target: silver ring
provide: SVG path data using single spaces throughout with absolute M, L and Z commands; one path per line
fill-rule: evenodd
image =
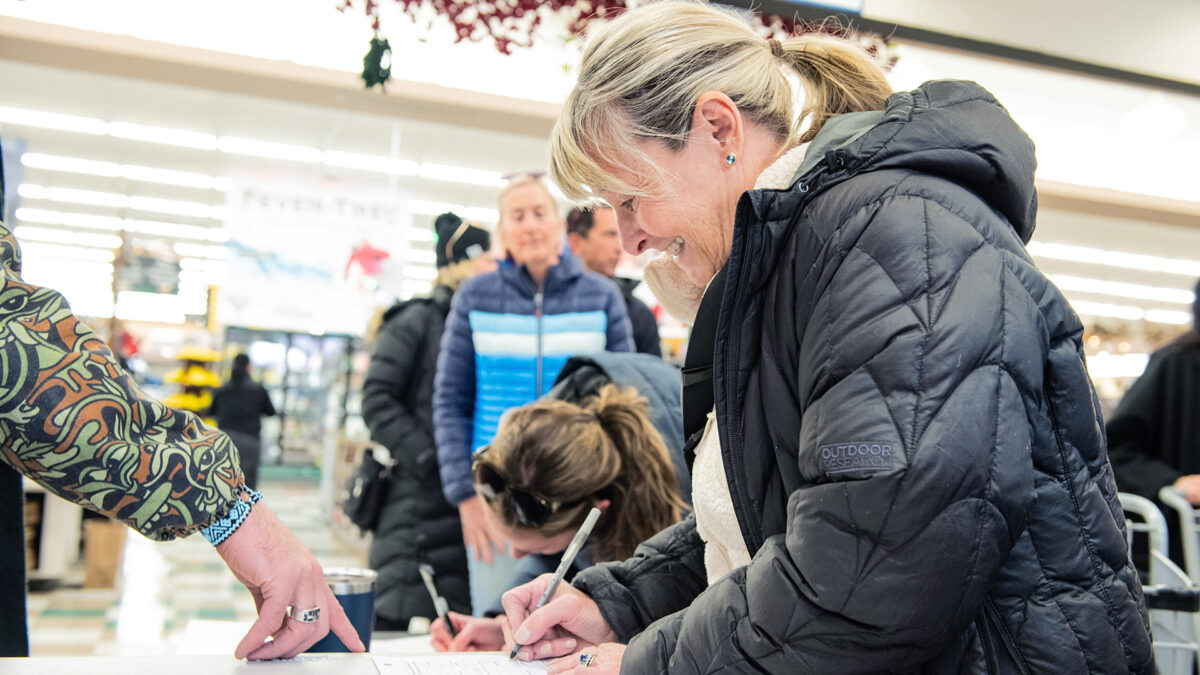
M 589 667 L 592 665 L 595 658 L 595 653 L 581 653 L 579 657 L 579 663 L 585 667 Z
M 289 606 L 287 614 L 288 618 L 304 623 L 313 623 L 317 622 L 320 615 L 320 607 L 315 607 L 308 609 L 298 611 L 294 606 Z

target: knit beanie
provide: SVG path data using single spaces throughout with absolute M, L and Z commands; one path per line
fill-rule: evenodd
M 490 233 L 486 230 L 464 222 L 456 215 L 450 212 L 437 216 L 434 226 L 435 234 L 436 264 L 439 268 L 477 257 L 490 248 Z

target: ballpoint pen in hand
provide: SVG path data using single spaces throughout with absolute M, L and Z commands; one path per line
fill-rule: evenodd
M 534 611 L 544 606 L 553 595 L 557 587 L 564 577 L 579 551 L 588 538 L 601 513 L 598 508 L 593 507 L 580 528 L 565 551 L 552 579 L 537 603 Z M 515 643 L 509 657 L 510 660 L 514 659 L 518 651 L 523 645 Z
M 417 568 L 432 599 L 437 615 L 444 623 L 450 638 L 453 639 L 457 637 L 457 632 L 449 615 L 449 610 L 447 601 L 439 595 L 434 584 L 433 573 L 433 568 L 427 564 L 420 564 Z

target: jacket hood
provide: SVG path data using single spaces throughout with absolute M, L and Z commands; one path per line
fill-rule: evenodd
M 813 141 L 801 170 L 801 180 L 814 182 L 814 187 L 822 187 L 827 178 L 818 176 L 825 170 L 831 183 L 862 172 L 893 168 L 907 168 L 956 182 L 977 195 L 1008 220 L 1024 242 L 1028 242 L 1035 225 L 1037 199 L 1033 181 L 1036 165 L 1033 142 L 1010 116 L 1005 108 L 986 90 L 974 82 L 937 79 L 909 92 L 897 92 L 888 98 L 884 112 L 843 115 L 829 120 Z

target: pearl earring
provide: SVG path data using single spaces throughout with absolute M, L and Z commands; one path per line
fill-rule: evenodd
M 725 162 L 729 165 L 734 165 L 737 160 L 735 153 L 730 153 L 725 156 Z

